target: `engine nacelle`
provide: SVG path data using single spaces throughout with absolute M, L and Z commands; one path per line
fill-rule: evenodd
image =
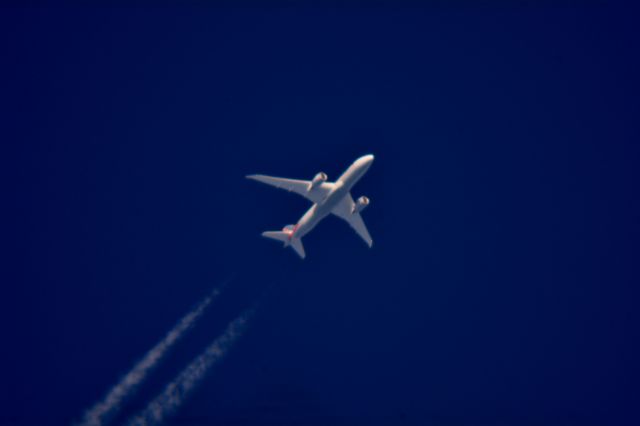
M 320 172 L 314 177 L 309 186 L 308 190 L 310 191 L 319 186 L 328 179 L 327 175 L 323 172 Z
M 369 198 L 365 196 L 362 196 L 358 198 L 356 202 L 352 208 L 352 214 L 358 213 L 365 209 L 368 206 L 370 202 Z

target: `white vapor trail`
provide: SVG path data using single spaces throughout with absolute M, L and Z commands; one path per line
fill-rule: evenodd
M 167 417 L 175 413 L 195 389 L 211 368 L 226 355 L 234 343 L 243 333 L 254 312 L 254 309 L 248 309 L 230 323 L 222 334 L 216 339 L 165 387 L 164 391 L 151 401 L 143 411 L 129 421 L 128 426 L 144 426 L 161 424 Z
M 185 334 L 197 321 L 203 314 L 208 306 L 219 296 L 221 289 L 216 287 L 210 294 L 188 313 L 167 333 L 165 337 L 152 348 L 117 384 L 113 386 L 102 400 L 86 411 L 80 424 L 84 426 L 98 426 L 102 425 L 114 416 L 122 407 L 124 401 L 135 393 L 137 389 L 168 352 Z

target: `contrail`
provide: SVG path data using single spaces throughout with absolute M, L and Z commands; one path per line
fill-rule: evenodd
M 226 284 L 214 290 L 180 320 L 166 335 L 163 339 L 159 342 L 107 393 L 105 397 L 84 413 L 84 417 L 80 424 L 86 426 L 98 426 L 102 425 L 114 416 L 122 407 L 124 401 L 135 393 L 137 389 L 168 352 L 200 318 L 210 304 L 217 298 Z
M 222 334 L 217 338 L 180 373 L 165 387 L 164 391 L 151 401 L 143 411 L 128 422 L 128 426 L 143 426 L 160 424 L 169 416 L 176 412 L 206 375 L 210 369 L 226 355 L 234 343 L 243 333 L 255 310 L 251 307 L 230 323 Z

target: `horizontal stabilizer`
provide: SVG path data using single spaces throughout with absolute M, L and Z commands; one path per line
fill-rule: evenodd
M 289 235 L 286 233 L 282 231 L 267 231 L 262 233 L 262 236 L 279 241 L 283 242 L 285 246 L 287 246 L 289 242 Z
M 291 246 L 294 250 L 301 258 L 305 259 L 305 251 L 300 238 L 290 238 L 291 230 L 286 230 L 284 231 L 267 231 L 262 233 L 262 236 L 279 241 L 284 242 L 284 247 Z

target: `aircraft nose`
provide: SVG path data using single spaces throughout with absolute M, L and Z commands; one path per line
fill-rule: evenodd
M 362 159 L 369 163 L 373 162 L 374 158 L 375 158 L 374 155 L 370 154 L 362 157 Z

